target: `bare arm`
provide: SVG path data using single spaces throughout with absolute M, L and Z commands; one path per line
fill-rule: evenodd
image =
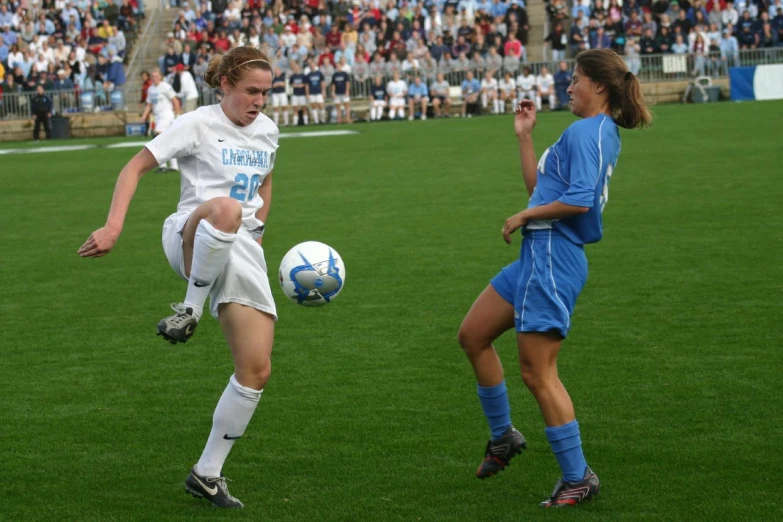
M 123 229 L 125 218 L 130 204 L 140 179 L 145 173 L 158 165 L 157 161 L 151 152 L 145 147 L 130 160 L 122 170 L 118 176 L 108 217 L 105 225 L 92 233 L 84 244 L 79 248 L 78 253 L 81 257 L 101 257 L 111 251 Z
M 524 100 L 516 107 L 515 124 L 515 129 L 517 137 L 522 171 L 525 186 L 529 196 L 531 196 L 536 186 L 537 180 L 537 159 L 535 153 L 532 136 L 532 132 L 536 122 L 536 114 L 535 103 L 530 100 Z
M 147 103 L 142 114 L 142 120 L 146 121 L 149 115 L 150 115 L 151 109 L 152 108 L 151 104 Z
M 585 207 L 569 205 L 558 201 L 556 201 L 543 205 L 529 208 L 507 219 L 504 225 L 502 232 L 506 244 L 511 242 L 511 234 L 523 226 L 532 221 L 543 220 L 558 220 L 585 213 L 589 211 L 590 207 Z
M 537 180 L 537 159 L 535 153 L 532 134 L 525 134 L 518 137 L 518 146 L 519 150 L 521 167 L 525 186 L 529 196 L 531 196 L 536 186 Z
M 268 217 L 272 199 L 272 173 L 270 173 L 259 188 L 258 193 L 264 202 L 264 205 L 256 212 L 255 217 L 265 225 Z M 260 245 L 262 241 L 263 234 L 257 240 Z
M 181 104 L 178 97 L 176 97 L 171 100 L 172 102 L 173 107 L 175 115 L 175 116 L 179 116 L 181 113 Z

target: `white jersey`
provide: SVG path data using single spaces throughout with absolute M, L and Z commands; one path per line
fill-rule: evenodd
M 393 98 L 398 98 L 403 97 L 406 93 L 408 88 L 406 82 L 402 80 L 396 81 L 390 81 L 387 85 L 387 91 L 389 95 Z
M 165 122 L 170 123 L 175 117 L 172 101 L 177 95 L 172 86 L 162 80 L 158 85 L 151 85 L 148 89 L 147 102 L 152 106 L 152 110 L 156 123 L 156 127 L 160 123 Z
M 536 78 L 536 84 L 540 92 L 547 92 L 553 86 L 554 82 L 553 76 L 548 73 L 545 75 L 538 75 Z
M 516 90 L 516 83 L 514 79 L 506 80 L 504 79 L 499 82 L 499 90 L 503 92 L 508 95 L 509 94 L 513 94 Z
M 536 83 L 536 79 L 534 75 L 530 74 L 526 76 L 520 74 L 516 79 L 517 86 L 520 90 L 525 91 L 532 91 Z
M 279 128 L 266 116 L 260 113 L 253 124 L 243 127 L 237 126 L 228 119 L 219 104 L 199 108 L 176 119 L 168 130 L 145 145 L 159 164 L 178 157 L 181 180 L 181 193 L 177 212 L 192 211 L 199 205 L 215 197 L 231 197 L 241 202 L 244 226 L 252 230 L 262 225 L 254 214 L 265 204 L 258 192 L 266 177 L 272 172 L 278 146 Z
M 483 79 L 481 82 L 481 89 L 484 90 L 493 91 L 497 91 L 498 85 L 498 83 L 496 79 L 492 78 L 492 79 L 488 81 L 489 80 Z

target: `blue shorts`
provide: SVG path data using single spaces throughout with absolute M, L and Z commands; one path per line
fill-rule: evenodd
M 501 297 L 513 305 L 515 310 L 515 324 L 517 332 L 546 332 L 554 330 L 565 338 L 571 326 L 571 316 L 578 296 L 587 281 L 587 261 L 583 247 L 572 242 L 553 230 L 542 230 L 525 233 L 520 254 L 520 259 L 502 269 L 500 273 L 492 279 L 491 284 Z

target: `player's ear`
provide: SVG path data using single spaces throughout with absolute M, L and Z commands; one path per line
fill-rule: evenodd
M 220 87 L 221 89 L 224 93 L 228 93 L 231 89 L 231 85 L 229 81 L 227 76 L 223 76 L 221 79 L 220 83 Z

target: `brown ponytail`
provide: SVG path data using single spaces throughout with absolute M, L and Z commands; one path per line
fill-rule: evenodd
M 652 124 L 652 115 L 647 106 L 639 80 L 633 73 L 629 71 L 623 59 L 612 50 L 604 49 L 596 49 L 580 52 L 576 58 L 576 64 L 584 75 L 588 77 L 594 82 L 605 86 L 609 94 L 608 99 L 614 120 L 617 125 L 629 129 L 648 127 Z
M 214 88 L 219 88 L 223 77 L 226 77 L 231 85 L 236 85 L 243 77 L 245 72 L 254 69 L 258 69 L 272 72 L 272 64 L 266 49 L 262 49 L 246 46 L 240 46 L 231 50 L 225 55 L 217 55 L 212 58 L 209 63 L 208 68 L 204 76 L 205 83 L 211 87 Z

